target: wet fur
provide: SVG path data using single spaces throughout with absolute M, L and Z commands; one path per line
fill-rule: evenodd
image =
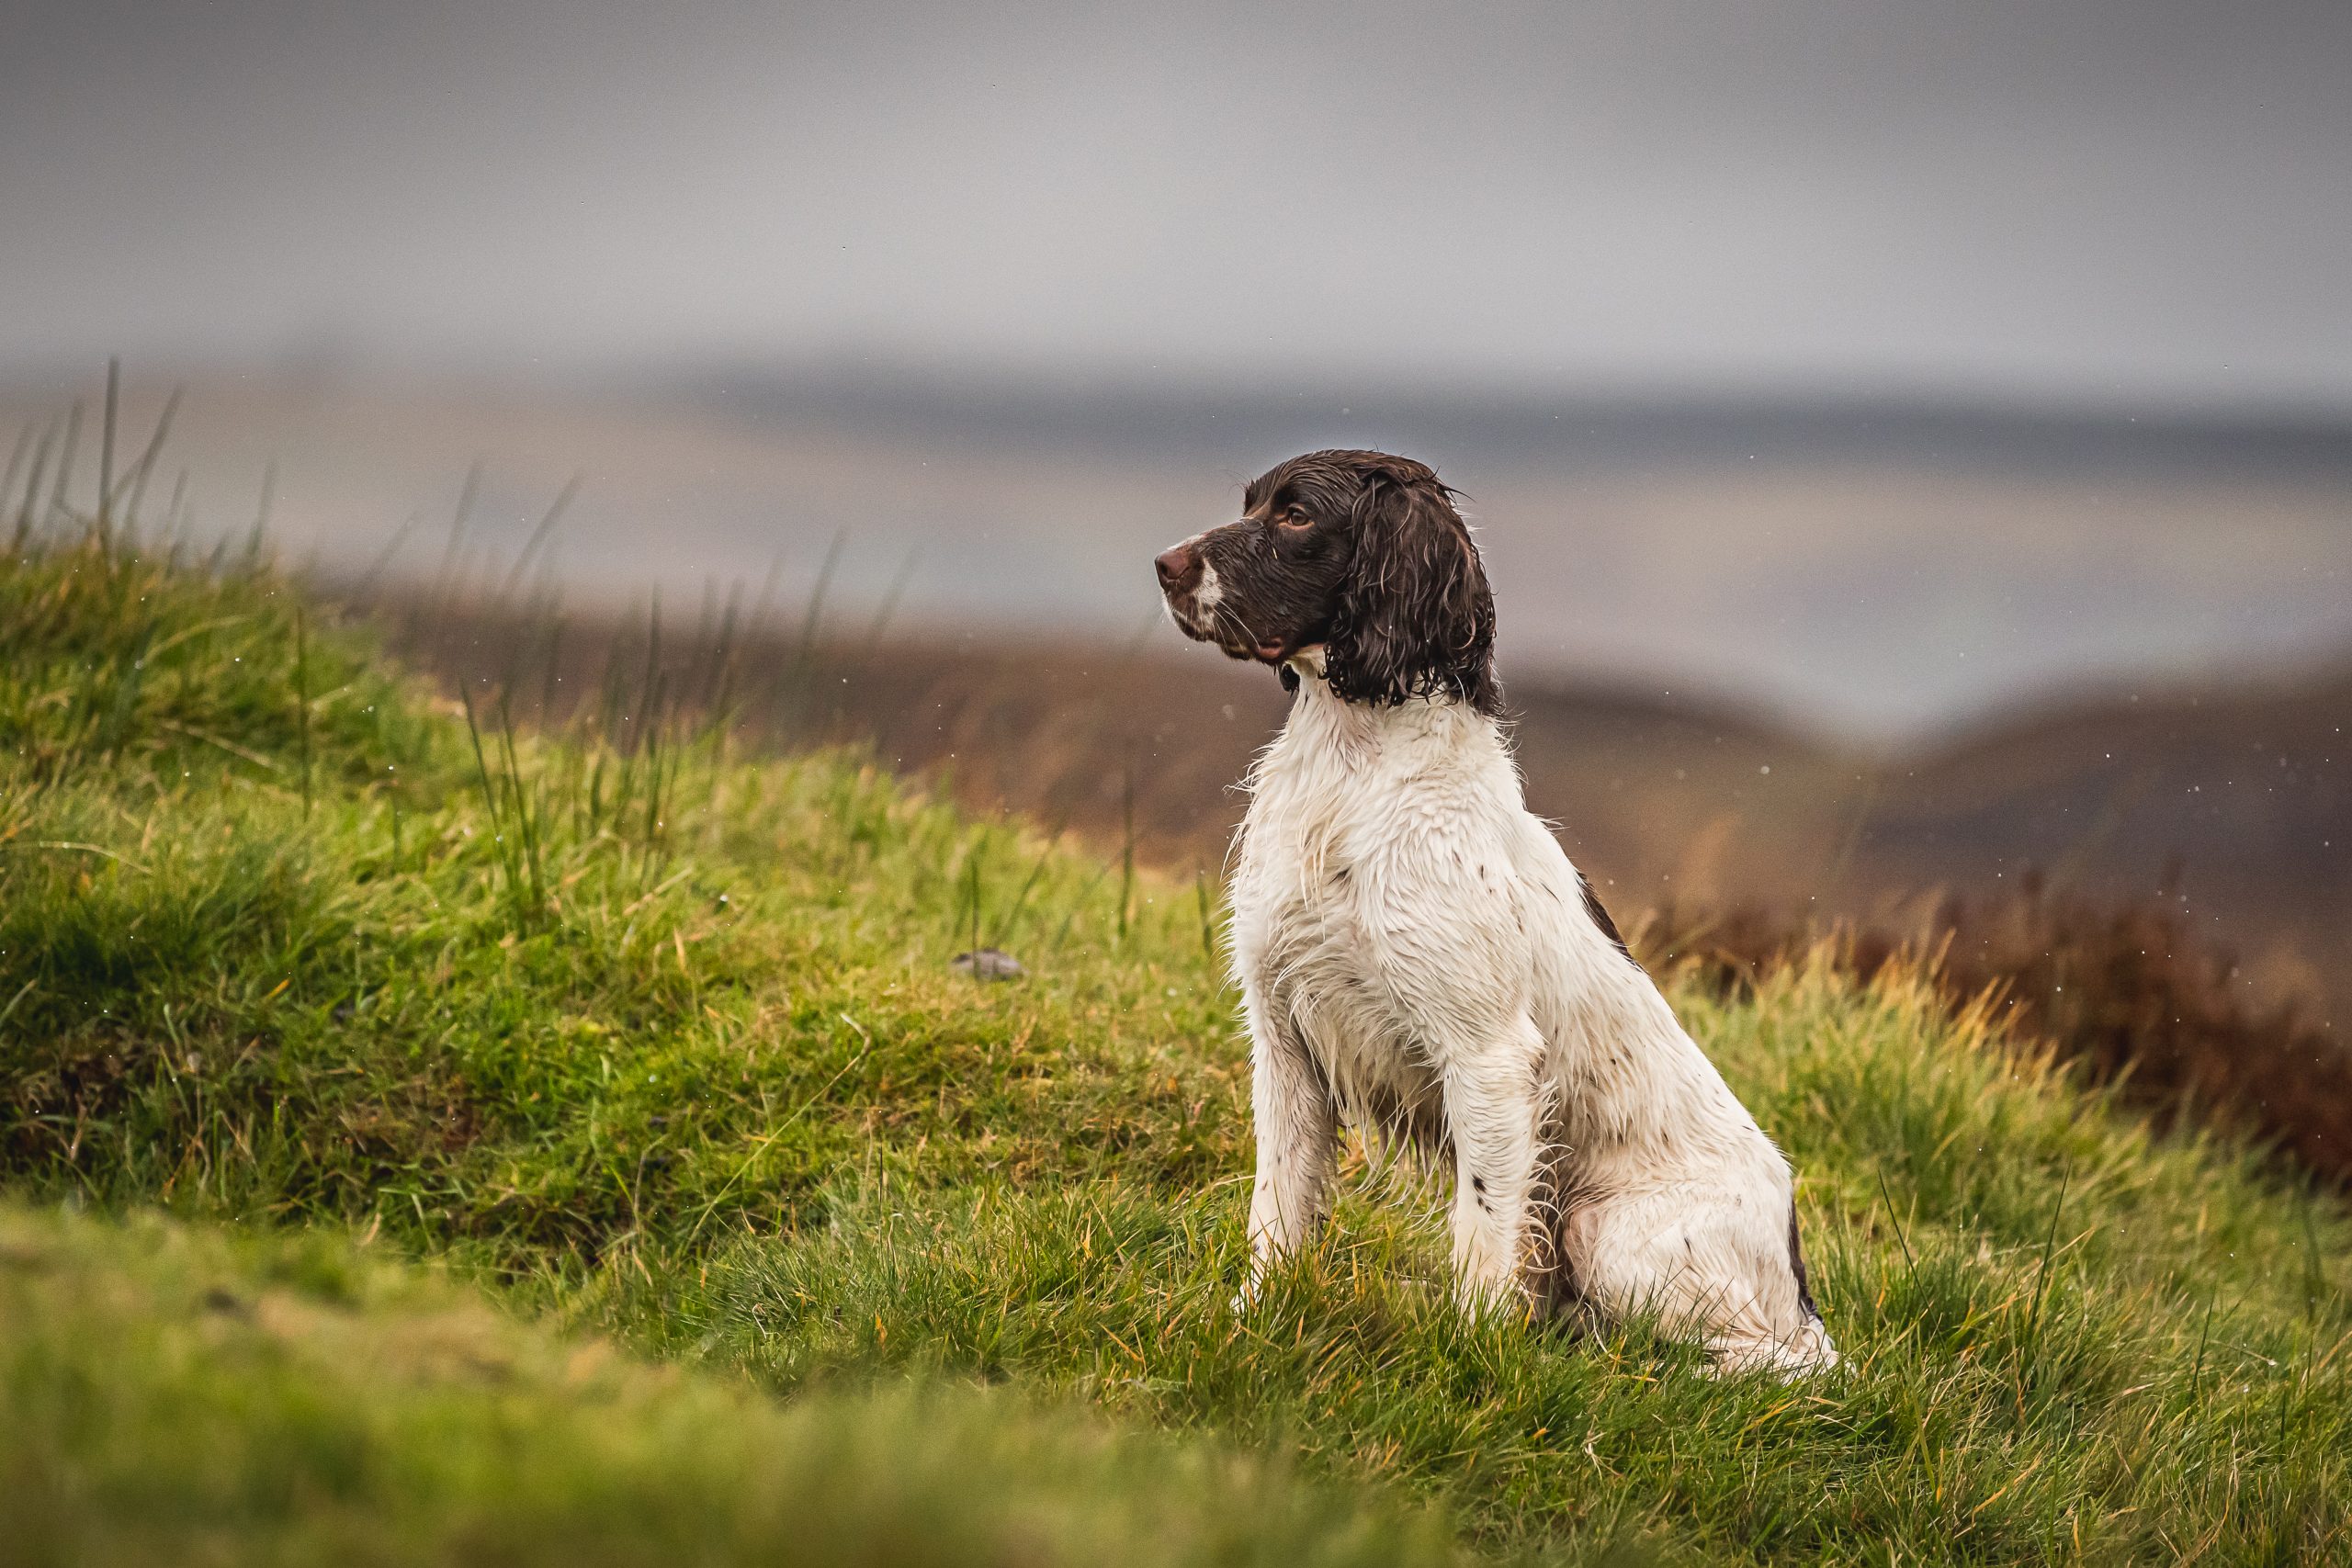
M 1654 1314 L 1668 1330 L 1701 1339 L 1723 1367 L 1815 1370 L 1837 1359 L 1806 1287 L 1788 1165 L 1684 1030 L 1548 829 L 1526 810 L 1492 672 L 1493 603 L 1474 541 L 1433 471 L 1383 453 L 1330 452 L 1292 460 L 1250 486 L 1243 519 L 1174 547 L 1159 565 L 1171 612 L 1190 635 L 1283 669 L 1297 692 L 1287 725 L 1253 770 L 1233 876 L 1232 956 L 1251 1032 L 1258 1166 L 1251 1203 L 1252 1279 L 1311 1235 L 1327 1213 L 1340 1126 L 1452 1167 L 1453 1255 L 1459 1295 L 1471 1307 L 1515 1300 L 1539 1313 Z

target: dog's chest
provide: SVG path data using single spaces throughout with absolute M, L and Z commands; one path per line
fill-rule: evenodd
M 1397 791 L 1376 758 L 1368 761 L 1276 747 L 1258 773 L 1236 871 L 1234 953 L 1238 976 L 1268 1011 L 1295 1032 L 1321 1068 L 1349 1121 L 1359 1124 L 1416 1122 L 1430 1112 L 1441 1092 L 1429 1054 L 1402 1021 L 1381 935 L 1410 912 L 1398 909 L 1380 866 L 1396 843 Z
M 1379 962 L 1374 933 L 1381 915 L 1364 863 L 1368 847 L 1338 814 L 1288 813 L 1269 802 L 1270 810 L 1253 809 L 1236 885 L 1236 958 L 1245 981 L 1254 984 L 1261 995 L 1294 1010 L 1326 1010 L 1344 998 L 1364 1007 L 1376 1005 Z
M 1314 1057 L 1345 1122 L 1367 1131 L 1408 1132 L 1435 1115 L 1442 1095 L 1430 1054 L 1400 1020 L 1374 935 L 1379 912 L 1370 907 L 1348 835 L 1267 843 L 1261 860 L 1240 868 L 1243 882 L 1255 882 L 1256 896 L 1238 897 L 1235 953 L 1243 980 Z

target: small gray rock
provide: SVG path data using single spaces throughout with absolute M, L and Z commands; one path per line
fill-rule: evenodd
M 989 947 L 957 953 L 950 961 L 949 965 L 952 969 L 981 980 L 1006 980 L 1024 975 L 1026 969 L 1017 959 L 997 948 Z

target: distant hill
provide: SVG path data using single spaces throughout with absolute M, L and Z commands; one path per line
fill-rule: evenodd
M 2121 899 L 2159 896 L 2177 902 L 2229 945 L 2289 968 L 2271 977 L 2333 990 L 2338 1022 L 2352 1021 L 2352 990 L 2344 980 L 2352 953 L 2352 668 L 2336 668 L 2292 682 L 2089 695 L 2038 707 L 1973 729 L 1892 769 L 1865 833 L 1863 862 L 1880 887 L 1939 883 L 1970 888 L 2032 868 L 2072 886 Z

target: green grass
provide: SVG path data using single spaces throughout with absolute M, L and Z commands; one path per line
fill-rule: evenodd
M 319 1235 L 229 1238 L 149 1221 L 125 1226 L 0 1206 L 0 1491 L 8 1504 L 0 1562 L 604 1564 L 641 1562 L 1074 1563 L 1442 1564 L 1454 1560 L 1441 1517 L 1298 1481 L 1283 1464 L 1117 1432 L 1068 1412 L 1046 1416 L 969 1390 L 911 1388 L 865 1399 L 810 1397 L 786 1408 L 729 1381 L 663 1373 L 592 1339 L 555 1337 L 486 1308 L 479 1298 Z
M 1634 1325 L 1598 1340 L 1454 1314 L 1431 1198 L 1357 1179 L 1330 1236 L 1239 1320 L 1248 1075 L 1193 887 L 929 802 L 853 752 L 762 761 L 729 756 L 723 728 L 663 720 L 661 678 L 621 668 L 560 735 L 514 734 L 493 693 L 436 702 L 258 564 L 191 572 L 116 547 L 26 543 L 0 572 L 0 1166 L 19 1200 L 168 1213 L 127 1231 L 21 1214 L 8 1224 L 74 1261 L 9 1276 L 12 1426 L 48 1490 L 50 1540 L 134 1553 L 184 1531 L 233 1557 L 384 1532 L 388 1557 L 577 1535 L 622 1558 L 752 1550 L 808 1497 L 806 1474 L 847 1474 L 900 1440 L 934 1458 L 902 1484 L 937 1511 L 943 1561 L 1003 1545 L 999 1492 L 1068 1526 L 1036 1550 L 1088 1561 L 1081 1540 L 1152 1539 L 1175 1561 L 1241 1560 L 1219 1513 L 1273 1506 L 1283 1542 L 1440 1529 L 1476 1553 L 1574 1558 L 1631 1541 L 1687 1560 L 1773 1562 L 2308 1561 L 2352 1551 L 2352 1225 L 2246 1148 L 2170 1139 L 1899 973 L 1859 987 L 1820 960 L 1729 1002 L 1675 983 L 1678 1010 L 1796 1162 L 1815 1290 L 1850 1369 L 1801 1386 L 1702 1377 L 1690 1353 Z M 322 1247 L 393 1302 L 438 1292 L 322 1237 L 356 1234 L 375 1255 L 432 1259 L 538 1325 L 492 1319 L 534 1371 L 503 1380 L 355 1370 L 330 1314 L 270 1339 L 268 1396 L 235 1394 L 259 1350 L 186 1308 L 204 1269 L 280 1269 Z M 551 1372 L 582 1333 L 623 1346 L 619 1424 Z M 846 1560 L 899 1561 L 851 1508 L 794 1538 Z M 946 966 L 978 932 L 1031 965 L 1023 981 L 980 985 Z M 217 1476 L 165 1437 L 194 1399 L 229 1445 Z M 740 1515 L 685 1483 L 675 1508 L 643 1500 L 702 1466 L 747 1483 Z M 966 1448 L 1007 1479 L 924 1492 Z M 311 1473 L 354 1443 L 370 1458 L 344 1492 Z M 697 1449 L 715 1400 L 754 1435 Z M 114 1302 L 104 1354 L 71 1291 Z M 1071 1437 L 1074 1404 L 1125 1435 Z M 335 1413 L 307 1453 L 305 1407 Z

